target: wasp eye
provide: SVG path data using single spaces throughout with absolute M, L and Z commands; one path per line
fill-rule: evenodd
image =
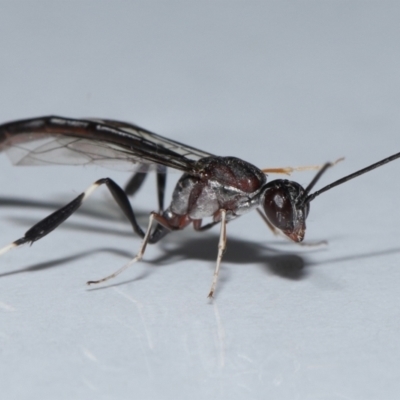
M 279 229 L 284 230 L 290 229 L 293 216 L 293 212 L 290 200 L 285 194 L 283 189 L 279 188 L 272 188 L 266 192 L 264 200 L 264 210 L 268 219 L 273 225 Z
M 277 208 L 283 208 L 285 203 L 285 199 L 279 194 L 275 194 L 273 200 Z

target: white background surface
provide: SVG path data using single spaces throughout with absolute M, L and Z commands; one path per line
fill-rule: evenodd
M 89 289 L 84 282 L 107 275 L 132 257 L 140 244 L 103 189 L 97 193 L 82 211 L 49 236 L 29 247 L 9 252 L 0 259 L 0 388 L 3 399 L 305 399 L 309 400 L 398 399 L 400 388 L 400 299 L 399 186 L 400 162 L 395 162 L 324 194 L 312 203 L 307 232 L 307 241 L 329 240 L 329 247 L 307 250 L 273 237 L 257 215 L 248 215 L 228 225 L 228 244 L 215 301 L 206 300 L 217 252 L 218 228 L 200 234 L 188 230 L 168 236 L 160 245 L 149 246 L 145 260 L 108 284 Z M 102 117 L 132 121 L 158 133 L 217 154 L 238 156 L 260 167 L 294 166 L 323 163 L 345 155 L 345 160 L 325 175 L 319 187 L 400 150 L 400 7 L 397 2 L 313 1 L 282 2 L 46 1 L 0 2 L 0 121 L 51 114 L 73 117 Z M 0 192 L 1 241 L 4 245 L 22 236 L 31 225 L 81 192 L 95 180 L 109 175 L 123 186 L 129 174 L 97 168 L 12 167 L 4 154 L 1 158 Z M 132 203 L 143 217 L 156 206 L 153 176 Z M 291 178 L 306 186 L 314 174 L 298 173 Z M 169 194 L 179 174 L 169 175 Z

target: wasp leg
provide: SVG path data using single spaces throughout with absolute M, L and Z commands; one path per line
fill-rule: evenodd
M 218 252 L 216 265 L 213 277 L 211 288 L 207 297 L 212 298 L 216 289 L 218 278 L 222 257 L 226 249 L 227 236 L 226 235 L 226 210 L 220 210 L 221 221 L 221 227 L 219 240 L 218 247 Z
M 226 216 L 226 210 L 220 210 L 221 220 L 209 223 L 207 225 L 201 226 L 202 221 L 201 219 L 193 221 L 193 226 L 196 231 L 203 231 L 211 228 L 217 224 L 221 222 L 220 239 L 219 237 L 218 252 L 217 261 L 213 277 L 213 279 L 210 291 L 208 295 L 209 298 L 212 298 L 216 288 L 220 266 L 223 255 L 226 249 L 226 223 L 227 225 Z
M 150 165 L 143 164 L 138 172 L 133 175 L 126 185 L 124 190 L 127 195 L 130 196 L 134 195 L 140 188 L 146 178 L 149 171 Z M 157 166 L 157 187 L 158 201 L 160 213 L 164 210 L 165 189 L 166 185 L 166 167 L 162 166 Z
M 0 249 L 0 255 L 14 248 L 26 243 L 32 243 L 42 238 L 55 229 L 73 214 L 92 193 L 100 186 L 105 184 L 115 200 L 130 222 L 134 231 L 142 238 L 146 236 L 137 221 L 130 203 L 126 194 L 122 188 L 109 178 L 104 178 L 95 182 L 85 191 L 76 198 L 66 205 L 45 218 L 28 230 L 23 237 Z M 154 244 L 171 231 L 164 226 L 158 224 L 152 234 L 149 233 L 147 241 Z
M 125 192 L 128 196 L 132 196 L 139 190 L 147 176 L 149 170 L 149 166 L 145 164 L 142 164 L 144 165 L 140 167 L 140 171 L 136 172 L 127 183 L 125 186 L 124 190 Z
M 155 213 L 151 213 L 150 216 L 148 226 L 141 245 L 138 252 L 134 258 L 122 267 L 113 273 L 101 279 L 86 282 L 88 285 L 93 284 L 97 284 L 108 280 L 113 278 L 117 276 L 128 268 L 133 264 L 141 260 L 145 252 L 146 247 L 148 243 L 154 243 L 159 240 L 164 236 L 170 231 L 169 227 L 165 225 L 160 225 L 163 221 L 163 217 Z M 158 222 L 157 226 L 152 234 L 151 232 L 154 219 Z M 161 237 L 156 235 L 158 231 L 164 233 Z
M 261 170 L 265 173 L 267 173 L 284 174 L 289 175 L 294 172 L 299 171 L 317 170 L 321 170 L 326 165 L 324 164 L 320 165 L 314 165 L 304 166 L 294 167 L 272 168 L 265 168 Z M 335 165 L 339 162 L 343 161 L 345 157 L 342 157 L 338 159 L 331 165 Z
M 164 205 L 165 193 L 167 174 L 167 168 L 163 166 L 157 166 L 157 190 L 158 196 L 159 210 L 161 214 L 164 210 Z

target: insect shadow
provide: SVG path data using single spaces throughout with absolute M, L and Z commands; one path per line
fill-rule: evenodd
M 307 262 L 303 256 L 292 252 L 277 250 L 264 244 L 229 236 L 227 250 L 224 256 L 227 262 L 234 264 L 262 264 L 265 270 L 282 277 L 295 280 L 306 277 L 306 268 Z M 168 238 L 158 246 L 164 251 L 162 255 L 154 259 L 141 261 L 148 264 L 168 265 L 179 260 L 200 260 L 212 262 L 215 258 L 216 248 L 219 235 L 210 232 L 206 238 L 196 232 L 188 234 L 181 234 L 179 238 Z M 33 272 L 65 265 L 70 262 L 102 252 L 113 253 L 119 256 L 128 258 L 132 256 L 131 252 L 108 247 L 78 253 L 65 257 L 32 265 L 15 271 L 11 271 L 0 274 L 0 278 L 6 276 L 26 272 Z M 62 225 L 60 229 L 70 229 L 110 235 L 132 237 L 131 229 L 115 229 L 112 224 L 103 227 L 84 222 L 78 222 L 69 220 Z M 53 210 L 61 207 L 62 203 L 55 201 L 42 201 L 30 200 L 13 197 L 0 197 L 0 207 L 18 207 L 33 209 L 46 209 Z M 117 215 L 104 211 L 104 205 L 109 206 L 107 202 L 97 201 L 90 208 L 84 207 L 77 212 L 83 216 L 110 222 L 121 219 Z M 9 220 L 25 226 L 32 224 L 35 220 L 28 217 L 8 216 Z M 148 212 L 139 210 L 137 214 L 139 220 L 148 218 Z M 117 283 L 117 285 L 137 280 L 148 274 L 142 274 L 132 279 Z M 115 285 L 108 285 L 90 290 L 96 290 Z
M 224 259 L 231 264 L 239 264 L 243 267 L 247 264 L 259 264 L 267 273 L 291 280 L 300 280 L 305 278 L 309 275 L 312 268 L 325 264 L 338 263 L 366 258 L 385 256 L 391 254 L 400 253 L 400 247 L 326 259 L 313 262 L 305 255 L 309 253 L 284 250 L 272 247 L 272 241 L 262 242 L 256 242 L 230 236 Z M 105 289 L 126 284 L 143 279 L 150 274 L 152 269 L 173 264 L 178 261 L 187 260 L 195 260 L 210 261 L 210 266 L 215 258 L 216 246 L 219 236 L 215 233 L 210 232 L 206 237 L 194 232 L 179 233 L 174 234 L 180 237 L 168 237 L 158 246 L 164 253 L 154 258 L 142 260 L 142 263 L 147 264 L 145 270 L 135 274 L 132 278 L 108 285 L 88 289 L 88 291 Z M 125 221 L 116 214 L 104 211 L 105 206 L 109 209 L 109 203 L 99 201 L 90 208 L 86 207 L 77 211 L 80 215 L 103 221 L 107 224 L 103 227 L 85 222 L 66 221 L 61 228 L 104 234 L 112 236 L 118 235 L 132 238 L 131 229 L 115 229 L 110 222 Z M 0 278 L 12 275 L 28 272 L 34 272 L 64 266 L 74 261 L 102 253 L 114 254 L 119 257 L 132 258 L 132 251 L 109 247 L 102 247 L 31 265 L 17 270 L 1 273 Z M 62 203 L 55 201 L 54 202 L 30 200 L 12 197 L 0 197 L 0 207 L 19 207 L 33 209 L 58 209 Z M 36 221 L 25 217 L 9 216 L 8 219 L 26 226 Z M 148 212 L 139 210 L 137 214 L 139 220 L 148 218 Z M 222 283 L 227 279 L 223 270 Z M 284 242 L 279 241 L 280 248 Z M 289 246 L 293 247 L 292 243 L 287 242 Z
M 131 253 L 117 249 L 108 247 L 106 248 L 99 248 L 77 253 L 72 255 L 34 264 L 17 270 L 5 272 L 0 274 L 0 278 L 4 277 L 23 273 L 28 272 L 36 272 L 69 264 L 74 261 L 100 253 L 109 253 L 114 254 L 121 257 L 128 258 L 131 256 Z
M 249 264 L 261 264 L 266 271 L 285 278 L 296 280 L 303 278 L 307 275 L 306 267 L 308 262 L 304 255 L 296 252 L 289 252 L 275 249 L 262 243 L 259 243 L 229 236 L 227 247 L 224 258 L 228 263 L 244 265 Z M 219 236 L 216 234 L 210 234 L 206 237 L 194 234 L 190 236 L 187 235 L 178 241 L 166 240 L 159 246 L 165 251 L 163 255 L 152 261 L 157 265 L 162 265 L 169 262 L 171 258 L 179 260 L 190 259 L 208 261 L 212 262 L 215 258 L 216 252 L 216 246 Z

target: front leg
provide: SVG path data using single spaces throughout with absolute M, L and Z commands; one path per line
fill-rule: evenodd
M 207 297 L 212 298 L 216 289 L 218 278 L 222 257 L 226 249 L 227 236 L 226 235 L 226 210 L 222 209 L 219 212 L 220 217 L 221 227 L 218 248 L 218 252 L 216 265 L 213 277 L 211 288 Z

